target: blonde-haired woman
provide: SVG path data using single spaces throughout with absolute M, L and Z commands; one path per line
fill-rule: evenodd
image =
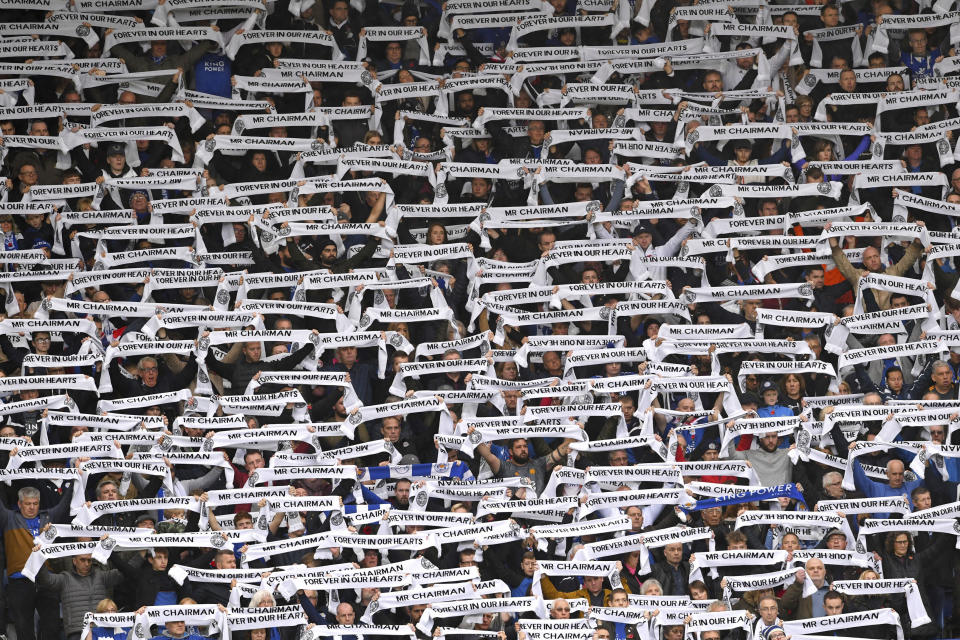
M 92 638 L 95 640 L 126 640 L 130 630 L 129 628 L 106 624 L 102 626 L 92 626 Z M 118 607 L 112 599 L 106 598 L 99 601 L 95 610 L 95 614 L 114 614 L 118 613 Z M 143 613 L 147 607 L 143 607 L 136 613 Z
M 860 595 L 851 597 L 847 596 L 844 612 L 853 612 L 864 611 L 892 606 L 889 598 L 881 594 L 875 595 Z M 863 581 L 880 579 L 878 573 L 871 569 L 866 569 L 859 574 L 858 580 Z

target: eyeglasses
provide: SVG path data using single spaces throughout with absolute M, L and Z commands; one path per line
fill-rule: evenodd
M 146 367 L 141 367 L 140 370 L 144 372 L 153 372 L 158 370 L 158 366 L 148 366 Z
M 51 342 L 51 338 L 49 337 L 38 337 L 34 339 L 34 342 L 39 343 L 47 343 Z
M 908 545 L 910 540 L 906 539 L 904 540 L 896 540 L 895 539 L 894 544 L 901 545 Z
M 28 171 L 21 171 L 20 170 L 19 175 L 24 176 L 35 176 L 39 174 L 36 171 L 32 170 Z
M 562 608 L 558 607 L 553 609 L 555 610 L 554 611 L 567 613 L 565 612 L 569 612 L 572 610 L 568 607 L 566 608 Z

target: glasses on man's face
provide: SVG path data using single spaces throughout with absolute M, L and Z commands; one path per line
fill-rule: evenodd
M 154 372 L 158 370 L 158 366 L 144 366 L 146 367 L 141 367 L 141 371 L 146 372 Z
M 897 540 L 896 539 L 895 544 L 900 545 L 907 545 L 909 544 L 909 540 L 908 539 L 904 539 L 902 540 Z
M 562 613 L 567 613 L 571 611 L 572 610 L 568 607 L 564 608 L 562 607 L 558 607 L 554 609 L 554 611 Z

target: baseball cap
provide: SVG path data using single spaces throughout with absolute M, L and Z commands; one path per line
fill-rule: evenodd
M 773 381 L 767 380 L 761 384 L 761 393 L 773 390 L 777 390 L 776 384 Z
M 44 239 L 39 239 L 34 242 L 32 249 L 39 249 L 45 248 L 49 249 L 52 248 L 52 245 Z
M 652 234 L 650 227 L 645 224 L 640 224 L 633 230 L 633 235 L 636 236 L 643 234 Z
M 719 441 L 715 440 L 714 441 L 710 441 L 706 446 L 706 450 L 711 451 L 719 451 L 720 449 L 720 445 Z
M 752 149 L 752 144 L 751 140 L 742 138 L 737 138 L 733 143 L 733 148 L 734 150 L 742 148 Z
M 410 465 L 419 464 L 420 462 L 419 458 L 413 454 L 407 454 L 402 456 L 400 460 L 399 464 L 404 465 Z
M 107 147 L 106 156 L 119 155 L 125 155 L 125 145 L 122 143 L 112 143 Z
M 825 541 L 836 535 L 842 536 L 846 539 L 846 533 L 842 530 L 838 528 L 834 528 L 828 532 L 824 539 Z

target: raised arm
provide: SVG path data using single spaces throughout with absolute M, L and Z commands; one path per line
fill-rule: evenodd
M 308 260 L 303 254 L 296 242 L 289 238 L 286 245 L 289 252 L 292 264 L 297 271 L 311 271 L 323 268 L 319 263 L 312 260 Z
M 74 489 L 74 483 L 70 481 L 63 492 L 58 503 L 47 512 L 52 522 L 57 523 L 67 523 L 70 519 L 70 507 L 72 496 Z
M 857 489 L 861 491 L 868 497 L 882 497 L 882 495 L 878 490 L 879 484 L 868 477 L 862 467 L 858 459 L 854 459 L 851 463 L 854 476 L 854 483 Z
M 176 390 L 187 388 L 197 375 L 198 365 L 195 353 L 191 353 L 184 367 L 178 372 L 174 373 L 170 371 L 171 378 L 170 382 L 171 388 Z
M 291 369 L 302 361 L 314 351 L 314 344 L 308 343 L 298 349 L 298 350 L 271 363 L 271 369 L 277 371 L 285 371 Z
M 694 225 L 691 220 L 677 231 L 665 244 L 656 249 L 656 253 L 663 257 L 673 257 L 678 253 L 684 240 L 686 240 L 695 229 Z
M 567 438 L 556 448 L 549 453 L 547 463 L 547 470 L 550 471 L 555 466 L 562 463 L 569 452 L 570 446 L 576 440 L 572 438 Z M 581 422 L 579 426 L 582 431 L 584 426 Z
M 949 503 L 953 501 L 957 494 L 957 483 L 943 480 L 940 472 L 935 466 L 932 459 L 926 465 L 924 471 L 924 481 L 932 496 L 934 506 Z
M 213 351 L 209 351 L 205 361 L 209 369 L 220 376 L 229 380 L 233 374 L 233 368 L 227 364 L 220 361 L 216 358 Z
M 909 246 L 905 252 L 903 257 L 891 268 L 892 275 L 901 276 L 909 270 L 921 255 L 923 250 L 922 243 L 916 238 Z M 922 221 L 917 224 L 923 224 Z
M 501 467 L 501 461 L 497 456 L 492 453 L 490 444 L 486 442 L 482 442 L 475 447 L 475 449 L 483 458 L 488 464 L 495 476 L 498 473 Z M 474 428 L 472 426 L 468 432 L 471 434 Z
M 22 362 L 25 356 L 29 353 L 28 349 L 14 347 L 10 341 L 7 335 L 0 335 L 0 349 L 9 361 L 13 363 L 18 367 L 22 367 Z
M 831 238 L 830 241 L 832 258 L 837 267 L 846 280 L 855 288 L 857 287 L 861 274 L 850 262 L 840 247 L 838 242 L 835 238 Z M 825 229 L 830 227 L 825 226 Z
M 218 466 L 214 466 L 204 475 L 194 479 L 180 480 L 181 484 L 188 495 L 197 490 L 205 490 L 219 479 L 222 472 L 222 468 Z

